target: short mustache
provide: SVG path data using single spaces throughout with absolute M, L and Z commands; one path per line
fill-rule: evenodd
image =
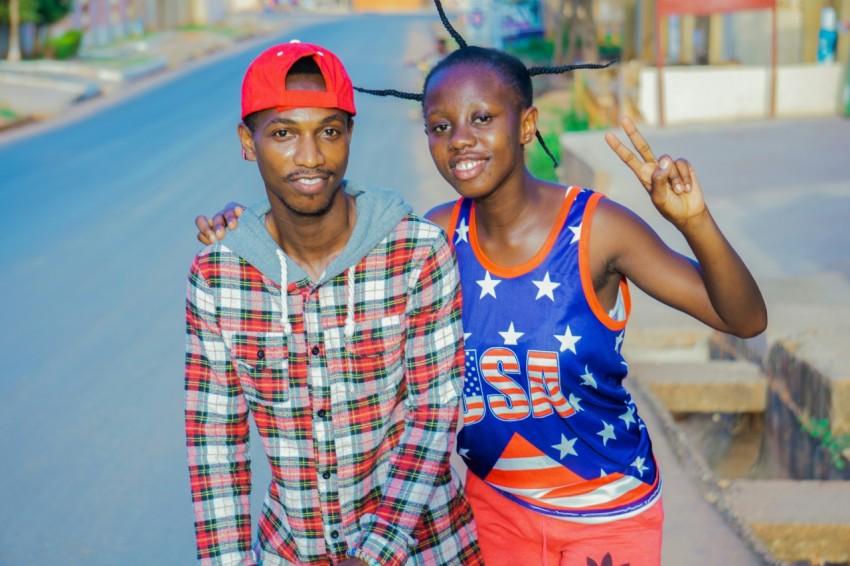
M 318 175 L 327 179 L 335 174 L 332 170 L 320 169 L 318 168 L 314 169 L 296 171 L 286 175 L 283 179 L 287 182 L 292 182 L 301 177 L 314 177 Z

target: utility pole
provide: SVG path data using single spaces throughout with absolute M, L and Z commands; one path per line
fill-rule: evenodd
M 593 0 L 556 0 L 557 14 L 554 36 L 555 45 L 554 52 L 554 59 L 557 64 L 572 64 L 578 59 L 591 62 L 595 62 L 598 58 L 598 52 L 595 23 L 593 17 Z M 567 5 L 570 5 L 570 15 L 566 20 Z M 564 37 L 565 33 L 567 37 L 566 47 L 564 43 Z M 581 52 L 579 57 L 579 45 L 581 45 Z
M 20 9 L 19 0 L 10 0 L 9 9 L 9 46 L 7 58 L 8 61 L 17 62 L 21 60 L 20 41 L 19 31 L 20 27 Z
M 572 0 L 571 18 L 569 22 L 567 51 L 565 59 L 567 64 L 571 64 L 577 59 L 576 55 L 581 44 L 581 60 L 592 62 L 598 61 L 598 49 L 596 35 L 596 29 L 593 14 L 593 0 Z

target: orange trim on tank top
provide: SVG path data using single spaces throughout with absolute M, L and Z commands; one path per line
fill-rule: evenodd
M 542 263 L 551 251 L 560 233 L 568 215 L 570 209 L 579 191 L 577 187 L 569 187 L 565 195 L 564 202 L 553 226 L 546 240 L 538 251 L 528 260 L 518 265 L 509 267 L 500 266 L 489 259 L 478 244 L 477 233 L 477 228 L 474 211 L 475 207 L 473 202 L 470 212 L 469 238 L 474 254 L 485 269 L 492 274 L 502 277 L 518 277 L 530 272 Z
M 594 289 L 590 267 L 589 248 L 592 224 L 591 220 L 597 204 L 603 195 L 595 192 L 589 199 L 586 205 L 582 220 L 579 243 L 579 268 L 582 286 L 587 301 L 592 311 L 601 323 L 611 330 L 623 330 L 630 316 L 631 302 L 629 287 L 626 279 L 622 278 L 620 282 L 620 291 L 622 296 L 625 312 L 625 319 L 617 321 L 612 318 L 601 305 Z
M 451 244 L 454 245 L 455 230 L 461 207 L 463 198 L 459 198 L 453 207 L 449 225 L 448 239 Z

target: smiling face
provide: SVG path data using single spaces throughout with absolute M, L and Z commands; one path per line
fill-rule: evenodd
M 353 123 L 349 114 L 339 109 L 317 108 L 296 108 L 288 110 L 267 109 L 250 116 L 250 128 L 245 124 L 239 124 L 239 134 L 247 159 L 256 161 L 272 205 L 281 204 L 291 213 L 298 215 L 319 216 L 326 214 L 338 199 L 348 160 Z M 301 90 L 324 91 L 325 85 L 321 75 L 298 75 L 287 77 L 286 90 Z
M 537 110 L 532 106 L 525 108 L 520 97 L 493 67 L 481 63 L 459 62 L 436 71 L 429 79 L 423 101 L 423 108 L 430 153 L 441 174 L 462 197 L 483 198 L 511 181 L 521 182 L 525 171 L 523 145 L 533 140 L 536 127 Z

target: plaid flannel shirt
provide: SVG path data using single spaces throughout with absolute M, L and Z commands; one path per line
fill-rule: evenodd
M 454 254 L 441 230 L 409 214 L 354 267 L 354 295 L 349 298 L 347 271 L 317 286 L 308 279 L 289 283 L 286 291 L 292 332 L 288 337 L 281 322 L 281 283 L 269 278 L 219 242 L 197 255 L 189 274 L 186 315 L 188 336 L 185 369 L 187 442 L 199 560 L 205 564 L 332 564 L 354 555 L 370 564 L 481 564 L 470 508 L 449 466 L 458 410 L 463 361 L 460 294 Z M 249 432 L 248 412 L 252 413 L 272 469 L 272 481 L 265 496 L 256 553 L 251 547 Z M 346 300 L 354 300 L 355 332 L 350 339 L 343 334 Z

